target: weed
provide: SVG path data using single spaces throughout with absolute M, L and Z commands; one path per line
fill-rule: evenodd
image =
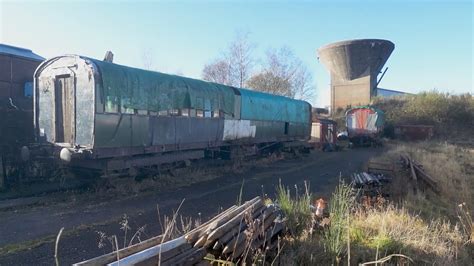
M 342 181 L 341 180 L 332 195 L 329 206 L 330 224 L 328 228 L 323 233 L 323 244 L 326 250 L 336 261 L 340 260 L 341 256 L 344 251 L 347 239 L 349 224 L 349 215 L 353 204 L 354 198 L 351 187 Z
M 465 241 L 465 244 L 472 244 L 473 242 L 474 232 L 473 223 L 471 215 L 468 210 L 464 201 L 463 203 L 459 204 L 457 210 L 460 227 Z
M 120 228 L 123 232 L 124 230 L 124 242 L 123 247 L 125 248 L 127 245 L 127 231 L 131 229 L 129 225 L 128 218 L 129 217 L 125 214 L 124 214 L 120 223 L 121 227 Z
M 311 199 L 311 195 L 309 191 L 309 187 L 305 181 L 305 191 L 302 195 L 298 195 L 297 187 L 295 185 L 296 191 L 294 198 L 291 197 L 289 189 L 285 187 L 280 183 L 277 189 L 277 197 L 278 203 L 281 209 L 285 216 L 286 220 L 286 224 L 289 231 L 292 236 L 296 237 L 301 236 L 304 230 L 312 227 L 312 222 Z
M 243 189 L 244 187 L 245 179 L 242 179 L 242 181 L 239 194 L 236 205 L 239 206 L 241 205 L 242 201 Z

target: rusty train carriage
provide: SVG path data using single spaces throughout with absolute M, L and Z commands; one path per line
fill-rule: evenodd
M 0 44 L 0 112 L 1 116 L 0 121 L 0 190 L 6 185 L 16 179 L 18 170 L 22 168 L 20 152 L 21 147 L 30 143 L 33 141 L 33 101 L 31 95 L 33 76 L 35 70 L 44 58 L 34 53 L 28 49 L 2 44 Z
M 39 66 L 35 74 L 34 97 L 35 130 L 38 141 L 51 144 L 55 155 L 73 167 L 110 171 L 175 162 L 181 160 L 202 158 L 211 151 L 215 154 L 229 153 L 256 150 L 276 144 L 292 144 L 309 140 L 311 125 L 311 105 L 306 102 L 198 80 L 128 67 L 75 55 L 67 55 L 49 59 Z
M 35 54 L 30 50 L 23 48 L 0 44 L 0 112 L 3 116 L 0 120 L 0 156 L 8 156 L 12 154 L 17 154 L 16 150 L 32 141 L 33 137 L 33 105 L 31 95 L 25 95 L 27 88 L 32 88 L 33 74 L 35 70 L 41 62 L 43 58 Z

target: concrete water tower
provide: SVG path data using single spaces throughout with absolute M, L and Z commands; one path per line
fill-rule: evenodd
M 360 39 L 358 40 L 348 40 L 329 44 L 318 49 L 318 55 L 320 60 L 330 72 L 331 78 L 331 110 L 334 111 L 340 108 L 344 109 L 349 106 L 363 105 L 369 104 L 372 97 L 376 95 L 376 91 L 378 83 L 377 78 L 378 75 L 394 49 L 394 44 L 388 40 L 374 39 Z

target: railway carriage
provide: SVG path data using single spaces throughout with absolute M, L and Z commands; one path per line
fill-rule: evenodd
M 234 87 L 178 76 L 138 69 L 76 55 L 65 55 L 46 60 L 36 70 L 34 78 L 34 117 L 36 137 L 39 142 L 46 143 L 53 149 L 53 153 L 71 167 L 93 169 L 107 172 L 124 170 L 212 156 L 232 155 L 261 150 L 267 147 L 300 143 L 309 139 L 311 127 L 311 105 L 306 102 Z
M 352 144 L 360 146 L 368 145 L 372 145 L 379 144 L 379 139 L 383 131 L 384 123 L 384 115 L 383 111 L 374 107 L 368 106 L 358 106 L 347 110 L 345 115 L 346 117 L 346 126 L 349 139 Z
M 28 49 L 12 46 L 0 43 L 0 148 L 0 190 L 4 187 L 15 181 L 18 170 L 22 168 L 18 150 L 24 145 L 31 143 L 33 139 L 33 111 L 32 88 L 33 74 L 35 70 L 44 58 L 34 53 Z

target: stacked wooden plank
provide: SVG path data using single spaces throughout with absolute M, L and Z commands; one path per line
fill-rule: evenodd
M 412 158 L 408 155 L 401 155 L 401 159 L 405 167 L 409 168 L 411 173 L 412 179 L 416 186 L 418 186 L 418 181 L 421 181 L 425 184 L 432 190 L 437 193 L 439 193 L 439 189 L 438 182 L 425 172 L 422 166 L 411 159 Z
M 187 236 L 188 240 L 195 243 L 193 247 L 205 247 L 211 253 L 218 257 L 228 260 L 235 261 L 244 256 L 253 250 L 271 247 L 274 242 L 276 236 L 282 232 L 283 228 L 282 222 L 276 220 L 279 212 L 275 206 L 267 206 L 259 196 L 238 207 L 230 208 L 227 213 L 218 218 L 206 227 Z
M 250 252 L 275 246 L 277 236 L 284 230 L 284 224 L 278 219 L 279 211 L 274 205 L 266 205 L 261 197 L 257 197 L 239 206 L 234 205 L 198 227 L 178 238 L 165 241 L 163 236 L 155 237 L 130 247 L 89 260 L 74 264 L 78 266 L 93 265 L 157 265 L 158 261 L 162 265 L 187 265 L 206 264 L 204 257 L 208 254 L 213 254 L 215 258 L 233 261 L 240 261 Z

